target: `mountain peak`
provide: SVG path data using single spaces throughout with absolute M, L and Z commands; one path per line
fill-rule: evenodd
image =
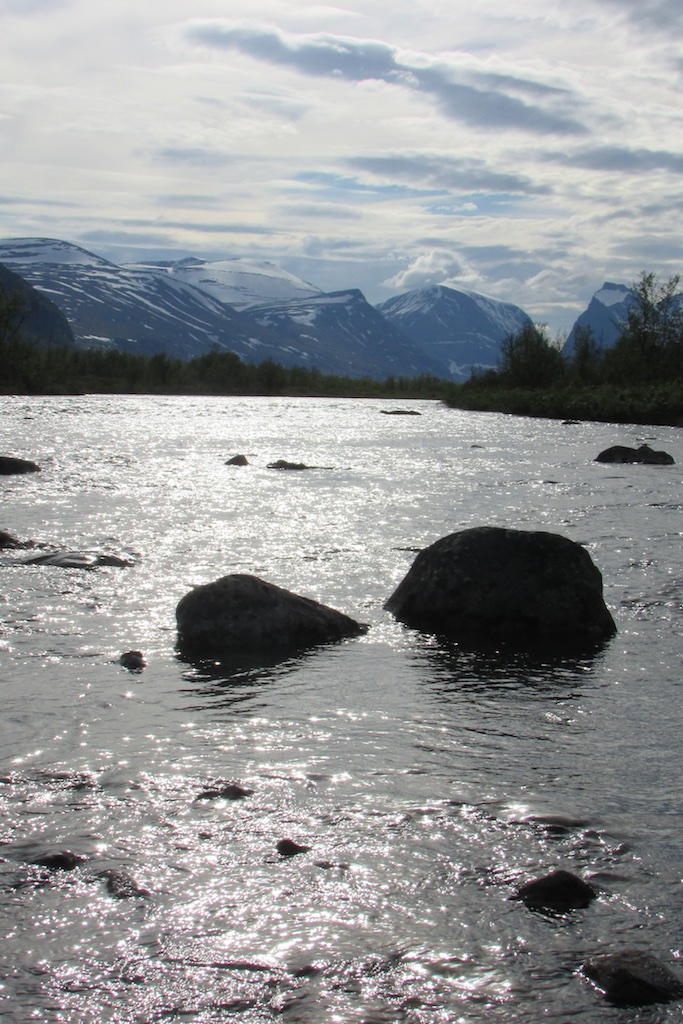
M 73 243 L 51 238 L 11 238 L 0 241 L 0 261 L 5 263 L 74 265 L 104 267 L 114 267 L 115 265 L 104 259 Z
M 464 380 L 469 377 L 473 368 L 491 368 L 499 362 L 501 342 L 531 321 L 527 314 L 518 307 L 475 292 L 454 289 L 445 285 L 435 285 L 390 298 L 377 307 L 378 311 L 435 360 L 445 365 L 455 380 Z

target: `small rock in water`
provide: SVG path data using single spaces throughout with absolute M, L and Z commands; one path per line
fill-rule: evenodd
M 43 867 L 52 870 L 72 871 L 85 861 L 85 858 L 68 850 L 64 850 L 47 854 L 35 859 L 32 863 L 37 866 Z
M 571 872 L 560 869 L 526 883 L 519 888 L 513 898 L 522 901 L 529 909 L 540 910 L 545 909 L 560 912 L 587 907 L 597 897 L 593 887 Z
M 242 454 L 237 454 L 226 461 L 225 465 L 232 466 L 244 466 L 248 465 L 248 461 L 246 457 Z
M 150 895 L 148 890 L 140 888 L 132 877 L 124 872 L 112 869 L 107 869 L 98 873 L 98 877 L 107 879 L 106 890 L 113 897 L 119 899 L 138 897 L 145 897 Z
M 4 530 L 0 530 L 0 549 L 14 549 L 23 547 L 20 541 Z
M 313 467 L 309 467 L 303 463 L 296 463 L 281 459 L 268 464 L 267 468 L 277 470 L 291 470 L 298 471 L 305 470 Z
M 607 999 L 615 1005 L 628 1006 L 639 1006 L 669 1002 L 683 997 L 683 982 L 653 955 L 633 949 L 627 949 L 618 953 L 599 955 L 583 963 L 582 972 L 601 989 Z
M 243 799 L 253 794 L 253 790 L 244 788 L 238 784 L 230 783 L 219 788 L 217 787 L 207 789 L 203 791 L 197 796 L 197 800 L 221 799 L 232 800 L 238 800 Z
M 301 845 L 290 839 L 283 839 L 277 842 L 277 852 L 283 857 L 289 858 L 309 851 L 312 847 L 305 845 Z
M 85 551 L 64 551 L 56 553 L 40 555 L 29 558 L 22 564 L 29 564 L 90 570 L 102 567 L 113 567 L 122 568 L 134 565 L 134 561 L 114 555 Z
M 122 654 L 118 660 L 122 666 L 132 672 L 140 672 L 145 668 L 147 664 L 142 652 L 137 650 L 132 650 Z

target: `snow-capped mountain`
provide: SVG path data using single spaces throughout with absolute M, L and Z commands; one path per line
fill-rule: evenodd
M 10 239 L 0 243 L 0 260 L 46 295 L 67 315 L 79 347 L 116 347 L 149 355 L 162 352 L 183 359 L 200 355 L 216 347 L 234 352 L 244 361 L 253 363 L 270 359 L 284 366 L 302 365 L 326 373 L 383 379 L 390 375 L 414 376 L 428 372 L 446 378 L 447 369 L 424 352 L 370 306 L 359 291 L 326 294 L 272 265 L 241 261 L 182 260 L 176 263 L 119 266 L 70 243 L 49 239 Z M 241 310 L 217 297 L 237 294 Z
M 499 360 L 501 341 L 531 322 L 527 314 L 514 304 L 502 302 L 474 292 L 456 290 L 442 284 L 409 292 L 389 299 L 378 306 L 378 311 L 424 351 L 428 357 L 446 367 L 453 380 L 460 381 L 469 378 L 473 368 L 487 368 L 496 366 Z
M 323 294 L 319 288 L 288 273 L 271 262 L 236 258 L 210 262 L 193 256 L 174 262 L 160 262 L 130 265 L 128 269 L 136 271 L 143 269 L 153 274 L 166 275 L 177 281 L 193 286 L 236 309 L 244 309 L 267 301 L 285 301 Z
M 587 308 L 576 320 L 563 347 L 563 355 L 573 354 L 577 328 L 590 328 L 599 347 L 604 348 L 612 347 L 618 338 L 620 325 L 627 320 L 629 308 L 637 302 L 635 292 L 625 285 L 605 282 L 601 288 L 594 294 Z
M 0 300 L 8 298 L 16 301 L 16 308 L 7 307 L 3 313 L 0 326 L 9 338 L 16 337 L 31 344 L 60 347 L 73 347 L 75 343 L 73 332 L 63 312 L 48 298 L 10 269 L 0 263 Z
M 80 347 L 115 346 L 149 355 L 164 352 L 173 357 L 187 358 L 206 352 L 214 345 L 233 350 L 238 342 L 247 342 L 250 336 L 250 324 L 242 323 L 240 314 L 197 289 L 169 277 L 123 268 L 70 243 L 49 239 L 10 239 L 0 243 L 0 260 L 53 301 L 66 315 Z
M 441 377 L 447 377 L 446 367 L 426 353 L 368 303 L 360 290 L 353 290 L 319 294 L 306 299 L 293 300 L 283 303 L 269 303 L 251 307 L 248 312 L 261 328 L 276 333 L 286 350 L 288 361 L 283 365 L 297 365 L 325 367 L 325 372 L 347 376 L 377 376 L 375 367 L 382 366 L 382 378 L 390 375 L 413 377 L 426 373 Z

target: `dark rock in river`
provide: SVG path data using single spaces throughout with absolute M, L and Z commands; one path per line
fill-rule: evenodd
M 139 897 L 146 897 L 150 895 L 148 890 L 140 888 L 132 877 L 126 873 L 115 869 L 107 869 L 98 873 L 98 877 L 106 879 L 106 887 L 107 891 L 113 898 L 120 899 Z
M 0 456 L 0 474 L 4 475 L 33 473 L 40 472 L 40 467 L 35 463 L 31 461 L 19 458 L 6 456 Z
M 671 455 L 663 451 L 656 451 L 646 444 L 642 444 L 637 449 L 625 446 L 618 445 L 610 447 L 599 454 L 594 461 L 602 463 L 631 464 L 641 464 L 672 465 L 675 461 Z
M 246 457 L 242 454 L 237 454 L 226 461 L 225 465 L 232 466 L 244 466 L 248 465 L 248 461 Z
M 640 1006 L 672 1001 L 683 997 L 683 982 L 661 962 L 650 954 L 636 950 L 628 949 L 621 952 L 596 956 L 583 964 L 582 971 L 589 978 L 603 991 L 607 999 L 614 1004 L 624 1006 Z
M 404 409 L 393 409 L 391 410 L 380 410 L 381 413 L 386 415 L 405 416 L 420 416 L 421 414 L 418 410 Z
M 176 608 L 179 651 L 192 657 L 209 658 L 228 654 L 250 652 L 261 654 L 291 652 L 357 635 L 366 631 L 366 627 L 340 612 L 247 574 L 233 574 L 196 588 L 182 598 Z
M 312 468 L 303 463 L 296 463 L 281 459 L 267 465 L 267 469 L 282 470 L 287 470 L 300 471 Z
M 299 844 L 290 839 L 283 839 L 277 842 L 277 852 L 283 857 L 289 858 L 310 851 L 310 846 Z
M 132 672 L 141 672 L 145 668 L 147 663 L 141 651 L 136 650 L 132 650 L 122 654 L 118 660 L 123 667 Z
M 571 872 L 560 869 L 526 883 L 517 890 L 514 898 L 524 903 L 529 909 L 562 912 L 586 907 L 597 897 L 593 887 Z
M 602 576 L 585 549 L 567 538 L 547 532 L 530 532 L 493 527 L 476 527 L 446 536 L 419 553 L 405 578 L 384 606 L 406 625 L 478 647 L 502 643 L 522 649 L 538 646 L 578 650 L 593 647 L 616 632 L 614 621 L 604 602 L 602 592 Z
M 0 530 L 0 549 L 4 550 L 7 549 L 14 549 L 24 547 L 24 545 L 17 539 L 5 531 Z
M 35 859 L 32 863 L 37 866 L 43 867 L 52 870 L 72 871 L 85 861 L 85 858 L 74 853 L 68 850 L 55 851 L 57 852 L 48 853 Z
M 37 564 L 64 568 L 93 569 L 103 567 L 129 567 L 135 564 L 132 560 L 122 558 L 118 556 L 90 552 L 68 551 L 36 556 L 26 560 L 23 564 Z
M 253 794 L 254 790 L 245 788 L 236 783 L 222 783 L 210 788 L 202 791 L 196 798 L 196 800 L 204 800 L 221 799 L 233 801 L 244 799 Z

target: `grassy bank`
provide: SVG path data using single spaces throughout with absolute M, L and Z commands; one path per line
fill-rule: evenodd
M 464 410 L 499 412 L 526 416 L 622 423 L 656 424 L 683 427 L 683 383 L 676 382 L 638 387 L 607 384 L 588 386 L 555 386 L 544 389 L 503 386 L 497 387 L 478 387 L 474 382 L 451 388 L 445 399 L 447 406 Z

